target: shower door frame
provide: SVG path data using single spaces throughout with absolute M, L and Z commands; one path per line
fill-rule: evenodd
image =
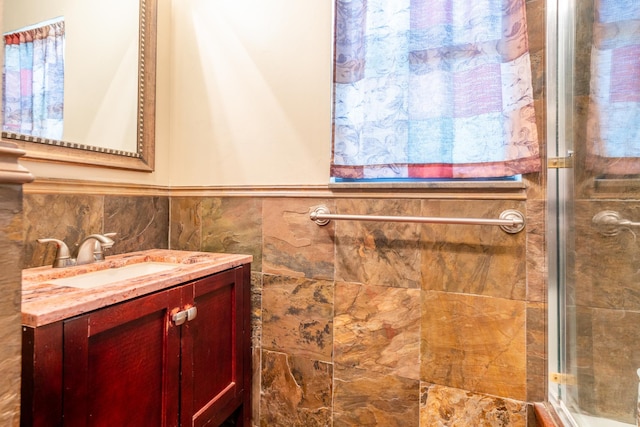
M 568 348 L 567 337 L 567 328 L 572 326 L 566 323 L 567 246 L 569 237 L 566 232 L 571 218 L 572 206 L 573 168 L 547 168 L 547 242 L 548 282 L 548 332 L 547 347 L 548 369 L 548 399 L 565 425 L 578 427 L 565 402 L 568 397 L 565 380 L 573 374 L 568 371 L 566 352 Z M 575 0 L 548 0 L 546 6 L 546 81 L 547 95 L 546 99 L 547 121 L 546 135 L 548 159 L 553 157 L 562 158 L 570 157 L 573 152 L 573 89 L 575 38 Z

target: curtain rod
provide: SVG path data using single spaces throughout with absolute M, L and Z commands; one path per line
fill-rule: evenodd
M 523 215 L 520 211 L 513 209 L 509 209 L 502 212 L 498 219 L 466 218 L 434 217 L 391 216 L 362 215 L 342 214 L 332 214 L 327 206 L 322 205 L 317 207 L 310 212 L 310 219 L 320 226 L 326 225 L 332 220 L 380 221 L 383 222 L 398 222 L 421 223 L 474 225 L 489 225 L 498 226 L 507 233 L 512 234 L 516 234 L 525 228 L 525 220 Z

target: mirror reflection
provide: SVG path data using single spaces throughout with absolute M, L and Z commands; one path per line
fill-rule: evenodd
M 49 154 L 59 147 L 74 148 L 96 152 L 95 156 L 106 154 L 149 160 L 154 153 L 143 152 L 143 148 L 151 148 L 153 132 L 147 129 L 153 126 L 153 95 L 149 94 L 149 101 L 142 98 L 144 84 L 154 83 L 155 41 L 155 29 L 145 32 L 144 24 L 155 24 L 155 0 L 26 0 L 5 0 L 3 22 L 5 53 L 9 53 L 7 65 L 14 68 L 4 70 L 6 112 L 4 119 L 3 138 L 34 143 L 32 151 L 47 150 Z M 26 75 L 43 78 L 39 73 L 44 73 L 44 80 L 60 80 L 63 88 L 59 101 L 45 89 L 46 96 L 30 99 L 36 92 L 35 86 L 27 88 L 14 86 L 24 83 Z M 60 59 L 52 60 L 47 53 L 44 65 L 38 67 L 38 43 L 50 43 L 55 31 L 47 29 L 54 25 L 63 28 L 64 41 L 55 41 L 52 45 L 64 52 Z M 28 108 L 41 109 L 45 97 L 54 98 L 52 106 L 45 105 L 45 123 L 61 119 L 59 126 L 54 123 L 52 132 L 43 132 L 36 110 L 31 121 L 22 122 Z M 108 167 L 121 167 L 117 161 L 105 157 Z M 34 58 L 34 63 L 21 64 L 27 54 Z M 125 160 L 122 167 L 138 170 Z M 38 149 L 39 143 L 49 147 Z M 43 154 L 36 158 L 46 158 L 48 154 Z M 31 153 L 27 145 L 27 157 Z M 63 60 L 63 68 L 58 67 Z

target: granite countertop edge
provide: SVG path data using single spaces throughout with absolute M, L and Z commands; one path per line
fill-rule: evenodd
M 62 268 L 40 267 L 22 270 L 22 325 L 28 327 L 38 327 L 83 314 L 88 312 L 176 286 L 252 262 L 252 255 L 250 255 L 155 249 L 105 257 L 105 261 L 86 265 Z M 101 270 L 120 267 L 141 262 L 155 262 L 174 263 L 179 265 L 170 270 L 138 277 L 88 289 L 75 288 L 53 284 L 52 280 L 69 277 Z

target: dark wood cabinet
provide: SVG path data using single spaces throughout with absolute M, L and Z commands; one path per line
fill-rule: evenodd
M 235 425 L 250 426 L 250 267 L 245 265 L 194 281 L 39 328 L 24 328 L 23 391 L 22 426 L 218 426 L 233 416 Z

